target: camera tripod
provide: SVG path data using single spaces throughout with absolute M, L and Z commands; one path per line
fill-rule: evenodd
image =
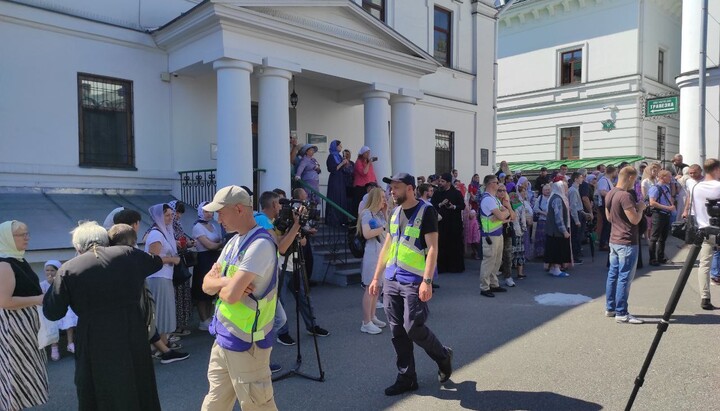
M 720 234 L 720 230 L 710 227 L 698 231 L 693 242 L 690 252 L 686 258 L 669 299 L 662 318 L 658 324 L 657 331 L 641 369 L 640 374 L 636 377 L 632 393 L 626 405 L 625 411 L 630 411 L 632 407 L 639 390 L 644 383 L 644 379 L 657 348 L 664 333 L 668 329 L 670 318 L 674 312 L 691 273 L 695 262 L 699 255 L 704 239 L 712 235 L 716 235 Z
M 318 365 L 319 375 L 318 377 L 310 375 L 301 371 L 302 361 L 300 330 L 300 298 L 303 298 L 300 287 L 304 287 L 304 294 L 305 302 L 310 308 L 310 312 L 312 327 L 315 328 L 315 319 L 310 302 L 309 292 L 310 288 L 305 266 L 305 262 L 302 250 L 300 245 L 301 233 L 298 234 L 293 241 L 291 248 L 292 252 L 288 253 L 284 258 L 281 270 L 278 287 L 278 297 L 279 299 L 281 289 L 284 285 L 284 277 L 288 263 L 289 256 L 293 256 L 293 264 L 291 285 L 295 300 L 296 330 L 296 343 L 297 355 L 295 365 L 290 370 L 272 377 L 272 381 L 276 381 L 296 375 L 302 377 L 315 381 L 324 382 L 324 372 L 322 368 L 317 338 L 313 332 L 314 347 Z

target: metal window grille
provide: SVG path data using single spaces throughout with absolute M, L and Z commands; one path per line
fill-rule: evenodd
M 481 149 L 481 166 L 488 166 L 489 164 L 489 150 L 487 149 Z
M 658 82 L 663 83 L 664 79 L 664 68 L 665 52 L 662 50 L 658 50 L 658 67 L 657 80 Z
M 666 128 L 662 126 L 657 126 L 657 139 L 656 158 L 659 160 L 664 160 L 665 156 L 666 144 Z
M 376 18 L 384 22 L 385 20 L 385 0 L 363 0 L 362 5 L 363 9 Z
M 121 168 L 134 168 L 134 144 L 133 121 L 133 90 L 131 81 L 93 75 L 89 74 L 79 73 L 78 78 L 79 147 L 80 166 L 91 166 Z
M 435 151 L 435 170 L 436 174 L 448 172 L 452 171 L 454 160 L 454 132 L 443 130 L 436 130 L 435 135 L 436 140 Z

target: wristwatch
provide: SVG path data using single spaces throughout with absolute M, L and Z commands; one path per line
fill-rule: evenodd
M 432 285 L 433 280 L 428 278 L 429 279 L 423 279 L 423 282 L 428 285 Z

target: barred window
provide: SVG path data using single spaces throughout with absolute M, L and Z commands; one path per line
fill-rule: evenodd
M 135 168 L 134 157 L 133 108 L 132 81 L 130 81 L 82 73 L 78 73 L 79 146 L 79 162 L 81 166 L 120 168 Z
M 449 172 L 452 170 L 454 161 L 454 132 L 443 130 L 436 130 L 435 162 L 435 170 L 436 174 Z
M 481 149 L 481 166 L 488 166 L 489 164 L 489 150 L 487 149 Z
M 662 126 L 657 126 L 657 140 L 656 155 L 656 159 L 661 160 L 665 160 L 666 138 L 666 128 Z

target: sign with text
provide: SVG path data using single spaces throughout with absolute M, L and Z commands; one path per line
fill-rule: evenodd
M 669 97 L 664 97 L 648 99 L 646 101 L 645 114 L 647 117 L 668 115 L 675 114 L 679 112 L 679 96 L 667 96 Z

